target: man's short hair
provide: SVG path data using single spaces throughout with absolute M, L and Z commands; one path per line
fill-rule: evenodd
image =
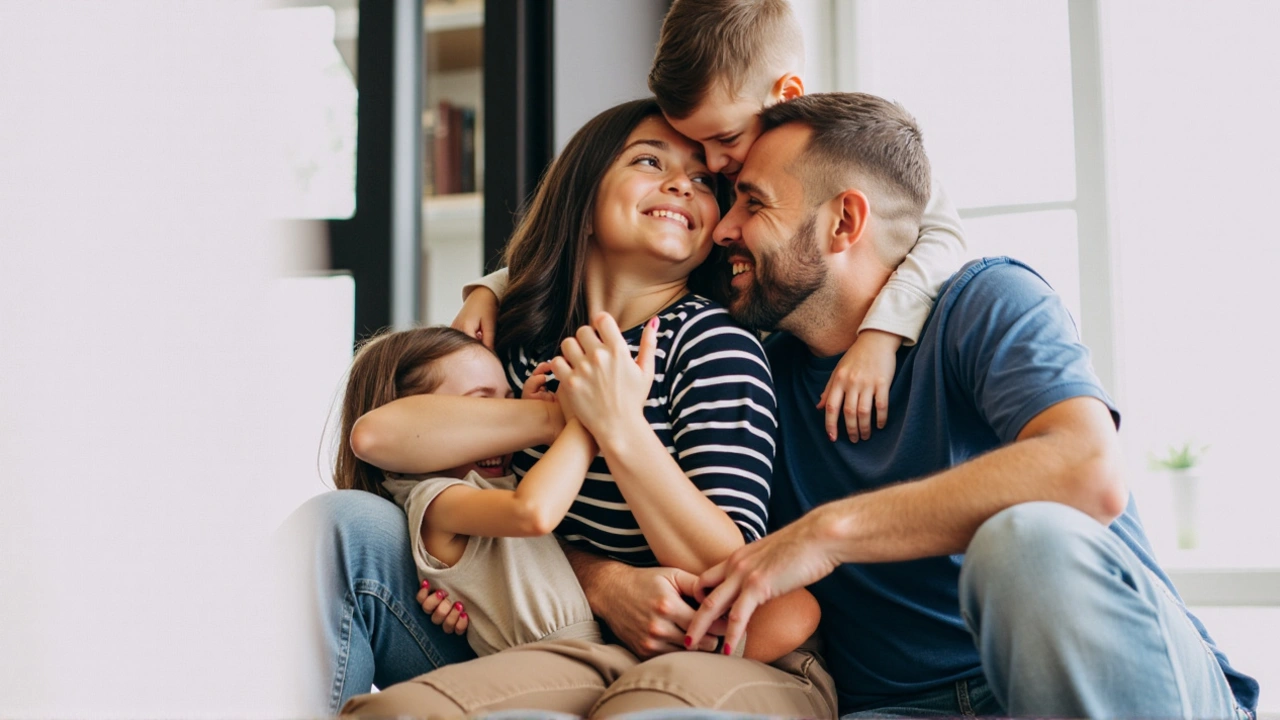
M 869 190 L 893 196 L 888 202 L 901 207 L 878 208 L 881 215 L 892 217 L 902 214 L 919 217 L 931 196 L 931 171 L 920 130 L 914 118 L 899 104 L 873 95 L 862 93 L 819 93 L 772 105 L 761 114 L 763 133 L 790 123 L 801 123 L 812 131 L 804 152 L 791 165 L 804 182 L 806 196 L 813 202 L 821 202 L 852 186 L 857 181 L 874 184 Z
M 648 84 L 665 115 L 678 119 L 689 118 L 714 85 L 719 85 L 733 98 L 737 98 L 748 84 L 774 82 L 777 78 L 762 76 L 786 64 L 794 54 L 803 54 L 803 37 L 787 0 L 675 0 L 664 20 Z

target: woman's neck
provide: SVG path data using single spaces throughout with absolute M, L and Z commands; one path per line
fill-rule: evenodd
M 657 280 L 644 278 L 612 268 L 596 253 L 591 253 L 586 267 L 586 297 L 588 313 L 592 316 L 601 311 L 607 312 L 614 317 L 620 329 L 625 330 L 639 325 L 687 293 L 687 277 L 676 280 Z

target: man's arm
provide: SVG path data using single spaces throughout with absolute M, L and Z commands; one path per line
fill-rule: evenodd
M 981 524 L 1000 511 L 1024 502 L 1051 501 L 1072 506 L 1107 525 L 1123 512 L 1128 495 L 1120 476 L 1118 440 L 1109 408 L 1093 397 L 1075 397 L 1050 406 L 1025 425 L 1015 442 L 921 481 L 902 483 L 821 505 L 780 531 L 737 551 L 727 561 L 701 575 L 696 588 L 716 587 L 706 596 L 688 631 L 697 642 L 714 619 L 729 613 L 726 642 L 736 642 L 757 606 L 772 598 L 813 583 L 831 573 L 839 564 L 902 561 L 963 552 Z

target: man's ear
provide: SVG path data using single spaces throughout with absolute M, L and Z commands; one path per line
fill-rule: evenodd
M 853 246 L 862 238 L 868 225 L 870 206 L 867 196 L 859 190 L 848 189 L 833 199 L 837 221 L 832 240 L 832 253 L 841 253 Z
M 779 78 L 775 83 L 770 92 L 770 105 L 775 103 L 788 101 L 804 95 L 804 87 L 802 78 L 798 75 L 789 73 Z

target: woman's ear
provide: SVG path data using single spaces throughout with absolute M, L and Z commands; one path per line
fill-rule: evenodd
M 855 189 L 848 189 L 832 200 L 837 221 L 832 243 L 832 252 L 837 253 L 844 252 L 862 239 L 867 227 L 870 209 L 869 200 L 865 194 Z

